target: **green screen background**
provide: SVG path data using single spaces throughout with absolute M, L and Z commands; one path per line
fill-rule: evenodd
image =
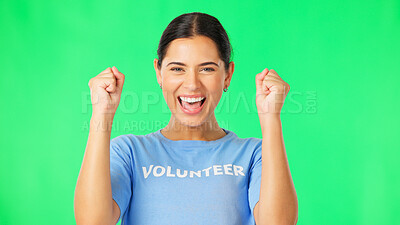
M 398 161 L 400 157 L 399 129 L 400 35 L 400 1 L 353 1 L 210 1 L 108 1 L 2 0 L 0 4 L 0 26 L 1 30 L 0 53 L 1 142 L 0 161 L 0 224 L 75 224 L 73 205 L 75 187 L 86 146 L 91 109 L 88 81 L 109 66 L 116 66 L 126 77 L 122 99 L 114 121 L 112 138 L 126 133 L 145 134 L 161 129 L 169 121 L 170 114 L 156 80 L 153 63 L 161 34 L 171 20 L 183 13 L 198 11 L 210 14 L 218 18 L 230 36 L 234 54 L 232 59 L 236 65 L 231 84 L 215 111 L 221 127 L 234 131 L 240 137 L 261 137 L 260 125 L 255 109 L 255 75 L 265 68 L 274 69 L 291 87 L 281 114 L 286 151 L 299 201 L 299 224 L 393 224 L 398 222 L 398 208 L 400 184 Z

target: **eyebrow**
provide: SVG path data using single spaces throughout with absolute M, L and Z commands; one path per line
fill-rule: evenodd
M 205 62 L 198 65 L 201 66 L 212 64 L 218 67 L 219 67 L 218 64 L 217 64 L 214 62 Z M 185 66 L 187 65 L 181 62 L 171 62 L 166 65 L 169 66 L 171 64 L 175 64 L 183 66 Z

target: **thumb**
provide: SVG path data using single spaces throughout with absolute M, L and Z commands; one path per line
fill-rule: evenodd
M 266 75 L 269 71 L 266 67 L 262 72 L 256 75 L 256 89 L 257 93 L 262 93 L 263 91 L 263 86 L 262 88 L 263 82 L 263 81 Z
M 124 74 L 123 74 L 120 72 L 119 71 L 114 65 L 112 68 L 112 71 L 116 78 L 116 85 L 118 89 L 122 90 L 122 87 L 124 83 L 125 78 Z

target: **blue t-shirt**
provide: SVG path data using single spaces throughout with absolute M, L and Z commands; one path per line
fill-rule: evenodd
M 122 225 L 185 225 L 189 224 L 210 225 L 255 225 L 253 213 L 254 207 L 259 199 L 261 175 L 261 149 L 262 139 L 256 138 L 240 138 L 233 132 L 223 128 L 227 135 L 219 139 L 211 141 L 193 140 L 180 140 L 176 141 L 166 138 L 159 130 L 145 135 L 126 134 L 111 139 L 110 146 L 110 169 L 112 189 L 112 196 L 121 210 Z

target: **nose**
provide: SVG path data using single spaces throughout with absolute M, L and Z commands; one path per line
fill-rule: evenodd
M 193 70 L 189 72 L 185 75 L 184 84 L 183 82 L 183 87 L 188 90 L 193 91 L 198 90 L 201 84 L 201 83 L 197 73 Z

